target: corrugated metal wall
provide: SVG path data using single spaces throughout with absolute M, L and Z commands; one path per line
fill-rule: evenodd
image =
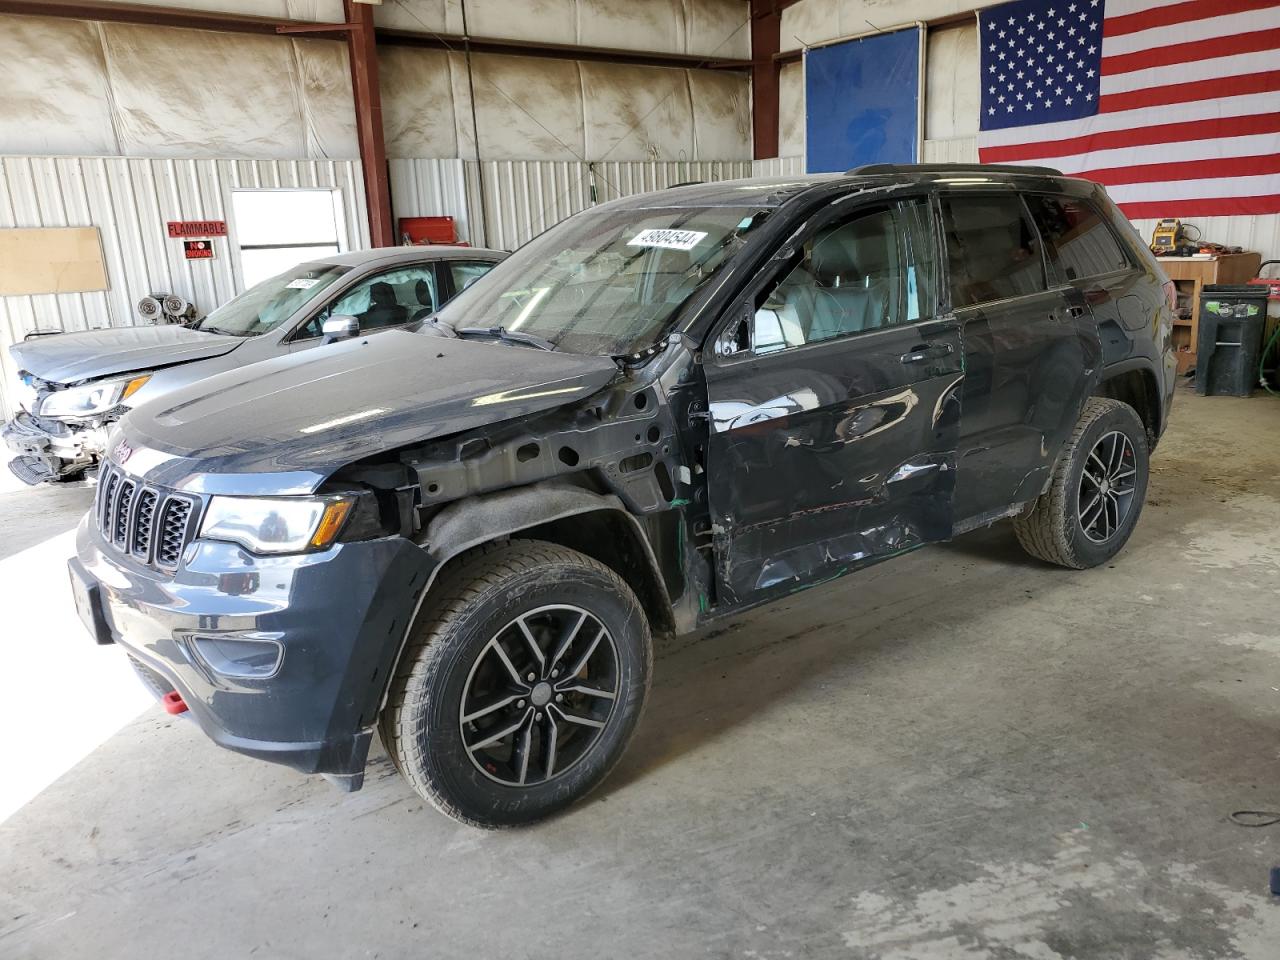
M 752 176 L 759 177 L 788 176 L 802 175 L 804 171 L 804 165 L 802 156 L 788 156 L 754 161 L 751 163 Z
M 460 240 L 483 246 L 473 232 L 469 209 L 467 179 L 463 161 L 459 159 L 390 159 L 388 163 L 393 212 L 396 218 L 419 216 L 453 216 Z
M 423 158 L 390 161 L 394 216 L 453 215 L 459 222 L 459 237 L 475 245 L 511 250 L 566 217 L 592 205 L 619 197 L 664 188 L 684 181 L 736 179 L 753 175 L 751 161 L 598 162 L 556 161 L 490 161 L 480 162 Z M 480 189 L 484 185 L 483 216 Z
M 487 161 L 467 164 L 467 175 L 472 184 L 473 210 L 478 208 L 477 178 L 483 178 L 485 215 L 483 236 L 487 246 L 511 250 L 566 217 L 596 203 L 638 193 L 661 189 L 686 181 L 705 181 L 742 178 L 751 175 L 751 161 L 613 162 Z
M 345 238 L 349 250 L 368 246 L 368 228 L 360 163 L 352 161 L 215 160 L 59 157 L 47 158 L 0 157 L 0 227 L 98 226 L 111 289 L 95 293 L 0 297 L 0 408 L 5 408 L 16 375 L 6 348 L 34 329 L 76 330 L 133 323 L 135 301 L 152 290 L 180 294 L 204 309 L 211 309 L 241 290 L 234 221 L 229 216 L 231 190 L 239 188 L 327 188 L 342 192 Z M 166 237 L 166 220 L 227 219 L 231 235 L 212 261 L 185 261 L 181 242 Z

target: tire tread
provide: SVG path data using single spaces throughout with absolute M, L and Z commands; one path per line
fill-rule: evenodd
M 1128 411 L 1137 420 L 1137 412 L 1122 402 L 1111 398 L 1091 397 L 1086 402 L 1081 414 L 1056 463 L 1048 491 L 1037 499 L 1029 512 L 1013 519 L 1013 527 L 1019 543 L 1027 553 L 1045 562 L 1073 569 L 1085 569 L 1088 565 L 1074 550 L 1068 531 L 1069 524 L 1074 523 L 1075 515 L 1071 502 L 1071 493 L 1067 487 L 1075 457 L 1085 434 L 1097 421 L 1118 411 Z M 1137 434 L 1140 442 L 1146 442 L 1147 432 L 1143 429 Z
M 421 743 L 413 717 L 423 715 L 414 692 L 431 690 L 430 677 L 438 665 L 438 658 L 432 655 L 454 626 L 482 596 L 521 575 L 545 571 L 548 566 L 558 564 L 590 568 L 607 579 L 618 593 L 630 599 L 636 610 L 643 610 L 630 587 L 608 566 L 577 551 L 547 541 L 517 540 L 489 543 L 468 552 L 447 568 L 431 590 L 432 612 L 415 627 L 392 679 L 390 695 L 379 719 L 379 733 L 395 767 L 415 791 L 446 816 L 465 824 L 491 830 L 502 826 L 472 818 L 450 801 L 427 774 Z M 651 644 L 646 643 L 645 694 L 648 688 L 652 662 Z M 624 752 L 620 749 L 599 780 L 603 781 Z

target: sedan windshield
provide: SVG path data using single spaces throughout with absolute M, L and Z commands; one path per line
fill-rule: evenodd
M 311 263 L 302 264 L 256 285 L 192 324 L 192 328 L 211 333 L 247 337 L 265 334 L 288 319 L 300 305 L 347 273 L 351 267 Z
M 488 332 L 531 336 L 568 352 L 616 356 L 634 353 L 652 344 L 662 334 L 677 311 L 739 251 L 747 233 L 765 219 L 760 210 L 741 207 L 657 207 L 645 209 L 605 208 L 580 213 L 535 238 L 447 305 L 435 318 L 463 334 Z

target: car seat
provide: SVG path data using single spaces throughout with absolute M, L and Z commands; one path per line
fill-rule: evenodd
M 880 231 L 878 217 L 836 227 L 815 241 L 811 258 L 817 289 L 814 312 L 807 337 L 810 342 L 828 339 L 882 326 L 885 321 L 886 298 L 884 277 L 891 267 L 887 257 L 876 247 L 883 247 L 887 241 Z M 860 241 L 857 235 L 857 227 L 874 225 L 873 233 Z
M 423 306 L 412 314 L 411 321 L 424 319 L 434 313 L 436 309 L 431 287 L 425 279 L 419 279 L 415 285 L 415 299 Z
M 371 306 L 360 314 L 359 318 L 362 331 L 389 327 L 405 323 L 408 318 L 408 311 L 406 307 L 398 303 L 394 288 L 387 282 L 382 281 L 373 283 L 370 289 Z

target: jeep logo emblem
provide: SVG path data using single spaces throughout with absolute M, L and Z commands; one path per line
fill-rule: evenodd
M 115 449 L 115 458 L 117 462 L 122 465 L 129 459 L 133 452 L 132 447 L 126 441 L 122 440 L 117 445 Z

